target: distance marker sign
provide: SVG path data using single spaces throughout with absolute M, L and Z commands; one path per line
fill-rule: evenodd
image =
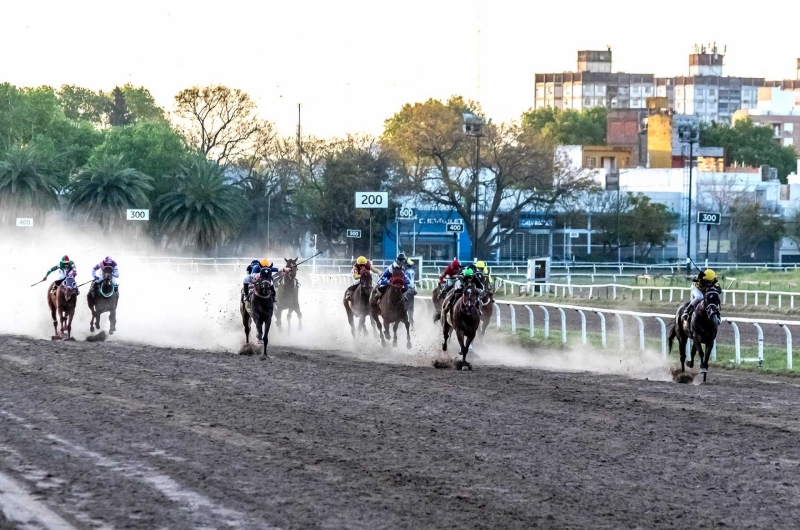
M 346 237 L 349 238 L 361 238 L 361 234 L 362 234 L 361 230 L 351 229 L 347 229 Z
M 355 192 L 355 208 L 388 208 L 388 192 Z
M 129 221 L 149 221 L 149 209 L 127 209 L 127 215 L 126 219 Z
M 709 225 L 712 224 L 716 225 L 720 225 L 721 221 L 721 214 L 713 212 L 698 212 L 697 217 L 697 224 L 705 224 Z
M 464 225 L 460 223 L 447 223 L 446 226 L 446 231 L 449 232 L 462 233 L 464 230 Z

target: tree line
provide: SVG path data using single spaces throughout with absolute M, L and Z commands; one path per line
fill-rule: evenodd
M 309 233 L 317 234 L 319 249 L 344 254 L 346 228 L 366 227 L 370 212 L 354 208 L 354 191 L 391 191 L 392 208 L 406 198 L 459 214 L 468 221 L 477 207 L 480 212 L 477 234 L 479 250 L 485 255 L 516 231 L 520 217 L 532 213 L 553 215 L 585 209 L 586 196 L 603 196 L 592 178 L 555 156 L 555 146 L 566 143 L 602 143 L 605 139 L 605 109 L 591 109 L 581 113 L 529 111 L 510 123 L 486 124 L 478 160 L 475 139 L 463 133 L 463 114 L 482 115 L 480 105 L 460 97 L 407 104 L 386 120 L 380 137 L 358 135 L 330 138 L 280 136 L 272 123 L 259 117 L 254 101 L 245 92 L 220 85 L 187 88 L 176 95 L 171 113 L 158 106 L 147 88 L 125 85 L 103 93 L 76 86 L 25 88 L 4 83 L 0 87 L 0 224 L 13 227 L 15 217 L 34 217 L 40 226 L 47 212 L 58 209 L 97 226 L 107 234 L 127 232 L 126 208 L 150 208 L 152 218 L 145 231 L 159 247 L 205 253 L 251 253 L 279 247 L 297 248 Z M 609 251 L 628 242 L 631 223 L 614 223 L 620 217 L 650 227 L 634 239 L 644 252 L 667 243 L 675 221 L 666 208 L 632 196 L 598 207 L 593 218 Z M 374 225 L 378 234 L 395 213 L 390 209 L 375 211 Z M 354 251 L 367 252 L 365 240 L 359 240 Z M 468 232 L 472 237 L 475 226 L 467 221 Z M 476 163 L 479 167 L 479 183 L 475 178 Z

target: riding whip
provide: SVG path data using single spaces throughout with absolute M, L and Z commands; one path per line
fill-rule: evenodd
M 44 282 L 48 280 L 45 277 L 45 279 L 35 283 L 30 286 L 32 287 L 39 284 Z
M 296 264 L 298 266 L 306 262 L 307 262 L 323 253 L 321 250 L 320 252 L 319 252 L 313 256 L 302 261 Z
M 93 281 L 95 280 L 90 280 L 82 284 L 78 285 L 78 287 L 80 287 L 87 284 L 92 282 Z

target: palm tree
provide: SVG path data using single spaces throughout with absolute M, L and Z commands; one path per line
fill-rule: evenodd
M 222 242 L 225 238 L 234 234 L 241 214 L 242 206 L 241 198 L 236 187 L 227 180 L 221 167 L 201 158 L 182 168 L 177 177 L 177 189 L 161 196 L 157 202 L 158 220 L 163 232 L 167 237 L 167 243 L 174 241 L 184 244 L 193 244 L 201 251 L 208 251 Z
M 76 175 L 70 185 L 69 205 L 72 210 L 90 220 L 96 222 L 107 231 L 116 226 L 121 226 L 125 221 L 126 209 L 149 208 L 150 204 L 146 193 L 153 189 L 150 183 L 153 178 L 125 165 L 122 155 L 105 155 L 93 161 Z
M 18 216 L 31 216 L 35 219 L 42 219 L 47 211 L 58 208 L 58 197 L 54 178 L 40 160 L 37 152 L 29 146 L 13 147 L 6 152 L 4 158 L 0 163 L 0 217 L 4 223 L 14 219 Z

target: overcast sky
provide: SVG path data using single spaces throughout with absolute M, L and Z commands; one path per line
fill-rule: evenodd
M 23 86 L 74 84 L 104 91 L 127 82 L 148 87 L 160 104 L 170 109 L 175 92 L 195 84 L 221 83 L 247 91 L 257 101 L 261 116 L 276 123 L 281 133 L 294 134 L 298 103 L 303 103 L 303 132 L 325 137 L 352 132 L 381 133 L 383 122 L 405 103 L 459 94 L 479 100 L 493 121 L 513 120 L 533 104 L 533 73 L 575 70 L 576 50 L 612 47 L 615 70 L 664 76 L 687 74 L 689 54 L 694 43 L 716 42 L 728 46 L 725 74 L 793 80 L 800 44 L 797 35 L 797 1 L 777 0 L 768 4 L 768 13 L 759 16 L 758 4 L 749 2 L 743 10 L 738 3 L 674 0 L 670 2 L 612 1 L 541 2 L 528 0 L 323 0 L 127 1 L 1 1 L 0 80 Z

